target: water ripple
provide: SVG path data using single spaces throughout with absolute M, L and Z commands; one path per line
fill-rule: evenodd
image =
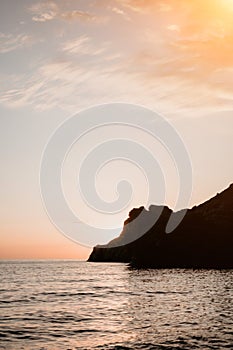
M 148 349 L 166 350 L 177 349 L 199 349 L 203 350 L 214 349 L 233 349 L 233 322 L 232 318 L 233 310 L 233 271 L 229 270 L 216 271 L 212 270 L 133 270 L 122 264 L 94 264 L 74 261 L 9 262 L 0 263 L 1 288 L 0 293 L 0 349 L 33 349 L 37 350 L 47 349 L 61 350 L 71 349 L 84 350 L 101 349 L 108 350 L 119 349 Z

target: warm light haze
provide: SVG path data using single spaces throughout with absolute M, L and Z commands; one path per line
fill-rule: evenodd
M 63 236 L 51 223 L 43 207 L 40 194 L 39 175 L 41 156 L 50 136 L 59 125 L 72 115 L 81 110 L 97 104 L 119 102 L 138 104 L 157 111 L 170 121 L 181 137 L 189 153 L 193 169 L 193 191 L 190 206 L 201 203 L 227 187 L 233 180 L 233 0 L 106 0 L 34 1 L 30 0 L 14 1 L 1 1 L 0 8 L 0 145 L 1 168 L 0 177 L 0 259 L 86 259 L 91 251 L 91 247 L 83 247 Z M 64 189 L 74 210 L 87 220 L 100 223 L 103 217 L 90 215 L 76 192 L 75 173 L 83 149 L 101 141 L 101 134 L 84 141 L 71 151 L 64 169 Z M 146 186 L 142 176 L 135 170 L 125 167 L 123 163 L 120 168 L 134 179 L 137 190 L 133 199 L 113 224 L 121 226 L 131 208 L 145 204 Z M 166 171 L 167 189 L 166 204 L 173 208 L 178 184 L 172 169 L 164 156 L 149 140 L 147 146 L 154 152 L 158 151 Z M 113 164 L 111 169 L 105 174 L 107 179 L 99 188 L 100 194 L 107 200 L 111 201 L 117 166 Z M 130 136 L 143 142 L 143 138 L 135 130 Z

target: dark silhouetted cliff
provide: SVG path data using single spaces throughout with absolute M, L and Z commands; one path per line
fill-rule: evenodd
M 128 236 L 132 237 L 134 233 L 133 225 L 127 230 L 127 224 L 134 221 L 136 217 L 143 212 L 142 219 L 143 223 L 146 218 L 150 219 L 160 207 L 154 206 L 150 206 L 148 211 L 143 208 L 133 209 L 129 214 L 129 218 L 125 221 L 123 230 L 119 237 L 104 246 L 95 246 L 88 260 L 88 261 L 103 262 L 125 262 L 130 264 L 135 267 L 168 268 L 233 268 L 233 184 L 229 188 L 218 194 L 213 198 L 200 205 L 188 210 L 181 224 L 170 234 L 165 233 L 165 227 L 172 212 L 169 208 L 164 207 L 159 219 L 149 231 L 141 237 L 130 243 L 124 245 L 124 241 L 127 241 Z M 119 243 L 123 245 L 114 247 Z

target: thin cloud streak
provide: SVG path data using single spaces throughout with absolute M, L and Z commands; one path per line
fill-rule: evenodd
M 2 54 L 17 50 L 18 49 L 20 49 L 30 45 L 33 41 L 31 36 L 26 34 L 16 34 L 18 35 L 10 34 L 0 33 L 0 54 Z
M 70 21 L 74 20 L 101 22 L 103 19 L 97 16 L 86 11 L 82 11 L 77 9 L 70 10 L 66 10 L 61 7 L 59 7 L 57 3 L 50 1 L 46 1 L 48 2 L 40 2 L 36 3 L 29 7 L 29 11 L 32 15 L 32 21 L 37 22 L 45 22 L 57 19 L 58 20 L 65 20 Z
M 43 21 L 67 17 L 71 21 L 80 15 L 85 19 L 85 30 L 68 37 L 64 36 L 56 47 L 52 56 L 47 58 L 41 66 L 35 67 L 30 76 L 23 75 L 14 82 L 14 78 L 9 77 L 7 85 L 3 88 L 0 96 L 4 104 L 15 106 L 30 104 L 35 108 L 53 108 L 56 104 L 65 109 L 75 109 L 78 103 L 100 103 L 104 101 L 129 100 L 134 103 L 142 103 L 152 107 L 157 107 L 161 112 L 178 114 L 187 112 L 192 115 L 214 110 L 233 109 L 232 82 L 233 54 L 233 25 L 226 9 L 219 3 L 218 12 L 215 6 L 217 2 L 185 1 L 163 1 L 117 0 L 108 3 L 99 16 L 94 15 L 100 19 L 110 17 L 111 21 L 107 31 L 100 26 L 100 34 L 89 26 L 88 5 L 85 11 L 70 11 L 64 3 L 63 7 L 52 2 L 44 2 L 32 5 L 30 9 L 31 13 Z M 97 13 L 100 3 L 96 2 L 91 9 Z M 66 33 L 66 26 L 59 24 L 56 28 Z M 122 21 L 127 16 L 130 20 Z
M 65 42 L 62 48 L 62 51 L 69 54 L 74 54 L 85 55 L 94 56 L 102 54 L 106 49 L 107 48 L 102 45 L 102 47 L 95 47 L 91 42 L 91 38 L 86 35 L 83 35 L 75 39 Z

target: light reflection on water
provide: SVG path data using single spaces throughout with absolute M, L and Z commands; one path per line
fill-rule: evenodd
M 68 261 L 10 262 L 0 262 L 1 285 L 0 302 L 1 309 L 0 318 L 0 349 L 219 349 L 233 349 L 233 311 L 232 293 L 233 279 L 233 271 L 197 270 L 132 270 L 123 264 L 108 264 Z

